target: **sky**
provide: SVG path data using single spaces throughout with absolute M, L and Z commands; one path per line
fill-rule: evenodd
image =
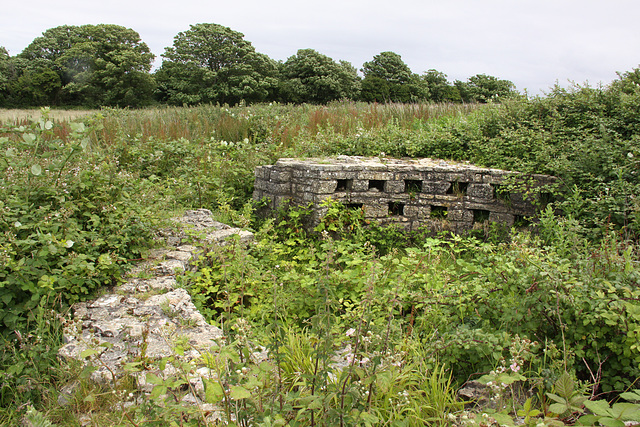
M 547 93 L 556 83 L 565 88 L 573 83 L 595 85 L 609 83 L 618 77 L 616 73 L 640 67 L 640 0 L 324 0 L 320 1 L 290 0 L 104 0 L 31 0 L 22 4 L 14 0 L 3 6 L 0 18 L 0 46 L 4 46 L 12 56 L 19 53 L 46 30 L 60 25 L 115 24 L 135 29 L 156 56 L 155 67 L 160 65 L 165 47 L 171 46 L 176 35 L 196 23 L 216 23 L 243 33 L 258 51 L 283 62 L 300 49 L 311 48 L 336 60 L 346 60 L 359 69 L 376 55 L 385 51 L 397 52 L 414 73 L 421 74 L 432 68 L 445 73 L 450 81 L 466 79 L 477 74 L 486 74 L 512 81 L 520 92 L 536 95 Z

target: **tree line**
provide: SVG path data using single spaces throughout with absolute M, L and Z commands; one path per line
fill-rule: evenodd
M 164 48 L 162 65 L 152 73 L 152 64 L 155 57 L 136 31 L 117 25 L 65 25 L 49 29 L 33 41 L 18 55 L 11 57 L 5 48 L 0 46 L 0 107 L 73 106 L 92 108 L 103 106 L 124 107 L 142 107 L 156 104 L 191 105 L 206 103 L 235 105 L 239 103 L 270 102 L 323 104 L 337 99 L 346 99 L 375 102 L 486 102 L 516 95 L 515 87 L 512 82 L 483 74 L 473 76 L 464 81 L 449 81 L 445 73 L 432 69 L 420 75 L 414 73 L 396 52 L 382 52 L 363 64 L 360 72 L 347 61 L 337 61 L 312 49 L 301 49 L 285 61 L 276 61 L 257 51 L 242 33 L 217 24 L 205 23 L 190 26 L 189 30 L 177 34 L 171 47 Z

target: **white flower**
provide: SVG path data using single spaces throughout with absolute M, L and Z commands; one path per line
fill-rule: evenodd
M 75 242 L 71 240 L 66 240 L 65 243 L 65 247 L 67 248 L 71 248 L 74 244 Z
M 632 158 L 634 157 L 633 153 L 629 152 L 628 152 L 627 156 L 628 158 Z
M 355 334 L 356 330 L 353 328 L 351 328 L 346 331 L 346 336 L 349 337 L 353 336 Z
M 15 229 L 16 228 L 19 228 L 22 224 L 18 221 L 17 220 L 14 224 Z
M 513 372 L 516 373 L 520 370 L 520 366 L 515 362 L 511 364 L 510 367 Z

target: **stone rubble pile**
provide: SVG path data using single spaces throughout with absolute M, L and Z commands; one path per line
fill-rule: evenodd
M 165 230 L 160 233 L 170 249 L 155 252 L 153 256 L 156 260 L 162 260 L 156 265 L 139 265 L 130 275 L 129 280 L 94 300 L 78 303 L 73 306 L 74 319 L 65 329 L 65 344 L 59 351 L 59 356 L 93 364 L 95 368 L 90 378 L 98 384 L 109 385 L 125 374 L 125 364 L 145 359 L 156 360 L 172 355 L 187 363 L 216 346 L 222 335 L 221 329 L 208 323 L 194 305 L 188 292 L 184 289 L 177 287 L 176 276 L 190 268 L 190 264 L 199 249 L 195 246 L 182 244 L 188 235 L 198 234 L 197 238 L 206 245 L 224 244 L 226 239 L 237 234 L 242 242 L 249 242 L 252 238 L 252 233 L 211 220 L 211 211 L 201 209 L 194 211 L 187 211 L 183 217 L 175 220 L 178 231 Z M 189 349 L 179 356 L 172 348 L 178 338 L 188 341 Z M 200 368 L 194 378 L 194 387 L 198 394 L 203 393 L 201 377 L 209 374 Z M 137 375 L 139 388 L 148 392 L 154 387 L 145 380 L 146 373 L 142 372 Z M 60 403 L 64 404 L 69 395 L 74 392 L 72 388 L 61 392 Z M 159 377 L 170 375 L 172 367 L 168 365 L 163 372 L 152 372 Z M 196 403 L 199 398 L 188 394 L 185 398 L 185 403 Z M 93 350 L 91 357 L 81 357 L 83 352 L 89 349 Z

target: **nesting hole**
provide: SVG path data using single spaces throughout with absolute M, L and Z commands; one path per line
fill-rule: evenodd
M 473 209 L 473 219 L 474 223 L 482 223 L 489 220 L 490 213 L 491 212 L 487 210 Z
M 435 219 L 443 219 L 447 218 L 448 208 L 444 206 L 431 206 L 430 218 Z
M 455 195 L 459 197 L 464 196 L 467 194 L 468 182 L 453 182 L 447 191 L 447 194 Z
M 420 180 L 405 180 L 405 193 L 418 193 L 422 192 L 422 186 L 423 182 Z
M 353 179 L 339 179 L 338 178 L 335 192 L 351 191 L 353 184 Z
M 371 190 L 376 190 L 382 192 L 384 191 L 385 181 L 383 180 L 369 180 L 369 184 L 368 189 Z
M 518 228 L 525 227 L 531 226 L 531 222 L 529 218 L 523 215 L 515 215 L 514 218 L 514 226 Z
M 403 203 L 395 202 L 389 202 L 389 215 L 394 216 L 403 216 L 404 214 L 404 209 L 405 205 Z

